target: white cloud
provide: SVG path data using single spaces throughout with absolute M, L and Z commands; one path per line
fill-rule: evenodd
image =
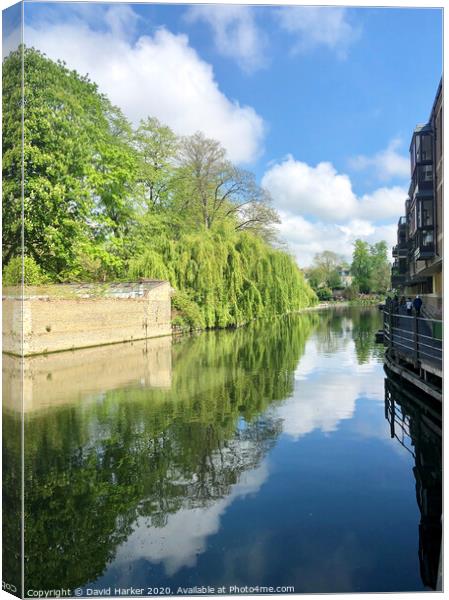
M 231 160 L 240 163 L 252 162 L 260 154 L 264 133 L 264 122 L 252 107 L 242 106 L 235 100 L 228 99 L 219 88 L 211 66 L 203 60 L 189 44 L 187 36 L 174 34 L 164 28 L 160 28 L 152 35 L 143 36 L 132 42 L 130 38 L 136 19 L 132 10 L 120 6 L 109 9 L 107 18 L 102 24 L 109 25 L 106 31 L 93 30 L 82 20 L 67 23 L 41 22 L 25 28 L 25 43 L 36 47 L 53 59 L 63 59 L 72 68 L 83 74 L 87 73 L 98 84 L 101 91 L 107 94 L 113 103 L 121 107 L 134 123 L 149 115 L 156 117 L 173 128 L 177 134 L 188 135 L 200 130 L 210 137 L 219 140 L 227 150 Z
M 387 148 L 370 157 L 363 155 L 359 155 L 350 159 L 349 164 L 355 170 L 361 171 L 370 169 L 374 171 L 377 177 L 382 181 L 387 181 L 396 178 L 401 178 L 408 179 L 410 176 L 410 162 L 408 157 L 402 155 L 398 151 L 402 144 L 401 139 L 395 138 L 388 144 Z
M 361 197 L 359 205 L 359 212 L 364 218 L 377 220 L 378 219 L 394 219 L 397 221 L 399 217 L 405 213 L 405 201 L 407 197 L 407 189 L 399 186 L 392 187 L 380 187 L 370 194 L 366 194 Z
M 392 187 L 382 187 L 369 194 L 365 194 L 360 198 L 353 192 L 351 180 L 348 175 L 337 172 L 333 165 L 328 162 L 322 162 L 315 167 L 294 159 L 290 154 L 281 162 L 270 167 L 263 177 L 262 184 L 271 194 L 275 205 L 278 209 L 297 215 L 319 219 L 325 222 L 345 222 L 349 219 L 362 219 L 383 220 L 398 217 L 402 214 L 407 193 L 406 189 L 398 186 Z
M 7 34 L 2 37 L 2 60 L 8 56 L 11 52 L 17 50 L 21 42 L 21 35 L 22 37 L 21 26 L 5 32 Z
M 184 507 L 176 512 L 167 515 L 167 524 L 162 528 L 157 528 L 150 525 L 145 517 L 139 517 L 133 527 L 133 531 L 126 541 L 119 547 L 115 559 L 117 563 L 129 563 L 142 559 L 155 563 L 163 563 L 167 576 L 172 576 L 183 567 L 195 567 L 198 555 L 204 553 L 207 547 L 208 538 L 219 531 L 221 518 L 226 511 L 235 500 L 257 492 L 268 477 L 268 468 L 265 461 L 258 468 L 243 472 L 239 480 L 231 489 L 230 494 L 199 507 Z
M 354 193 L 349 175 L 338 173 L 331 163 L 321 163 L 314 167 L 289 156 L 280 163 L 272 165 L 262 178 L 262 184 L 270 193 L 273 199 L 273 205 L 279 210 L 282 222 L 279 226 L 280 237 L 285 240 L 300 265 L 304 267 L 310 265 L 315 254 L 328 249 L 344 256 L 346 260 L 351 261 L 354 240 L 361 238 L 371 244 L 384 239 L 390 247 L 394 245 L 396 237 L 396 226 L 397 220 L 404 210 L 404 204 L 407 193 L 406 189 L 398 186 L 390 187 L 382 187 L 360 197 Z
M 290 155 L 282 163 L 274 165 L 267 171 L 262 180 L 262 185 L 271 192 L 276 207 L 297 214 L 330 220 L 342 221 L 350 217 L 357 208 L 357 199 L 352 190 L 351 182 L 348 176 L 344 174 L 338 174 L 332 164 L 327 162 L 320 163 L 314 168 L 303 162 L 297 161 Z
M 360 31 L 347 21 L 347 9 L 340 7 L 304 7 L 284 7 L 278 10 L 277 15 L 281 28 L 295 35 L 296 39 L 293 48 L 293 52 L 305 52 L 320 46 L 324 46 L 336 52 L 338 58 L 344 58 L 347 54 L 348 48 L 359 36 Z
M 330 433 L 338 429 L 342 421 L 354 418 L 357 400 L 361 397 L 371 399 L 376 402 L 384 396 L 383 379 L 380 372 L 382 366 L 373 359 L 364 364 L 358 364 L 352 330 L 353 324 L 350 319 L 343 318 L 340 335 L 322 339 L 319 332 L 314 332 L 307 342 L 305 352 L 298 365 L 295 374 L 296 385 L 294 393 L 277 409 L 277 414 L 283 418 L 283 432 L 296 440 L 318 429 L 324 433 Z M 348 372 L 352 373 L 349 381 L 347 376 Z M 326 348 L 326 344 L 331 344 L 331 349 Z
M 264 52 L 267 42 L 265 33 L 256 25 L 253 9 L 247 6 L 235 5 L 194 5 L 187 11 L 186 18 L 188 22 L 204 21 L 212 28 L 215 46 L 218 52 L 224 56 L 234 59 L 245 72 L 252 72 L 265 66 L 267 62 Z
M 381 240 L 385 240 L 390 248 L 396 243 L 397 228 L 395 224 L 381 225 L 360 219 L 354 219 L 343 224 L 316 222 L 309 221 L 300 215 L 295 215 L 281 211 L 281 223 L 278 227 L 281 238 L 286 241 L 290 250 L 301 267 L 307 267 L 312 263 L 314 255 L 325 250 L 329 250 L 341 255 L 349 262 L 351 261 L 354 241 L 359 238 L 372 244 Z

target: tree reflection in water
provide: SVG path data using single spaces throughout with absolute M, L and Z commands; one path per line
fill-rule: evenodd
M 245 473 L 254 473 L 280 433 L 283 423 L 268 407 L 292 393 L 294 382 L 294 371 L 303 352 L 306 340 L 318 319 L 316 314 L 308 314 L 262 322 L 234 331 L 210 332 L 179 341 L 172 346 L 172 379 L 170 388 L 161 389 L 133 386 L 103 391 L 88 403 L 75 402 L 50 410 L 26 414 L 25 475 L 26 532 L 25 541 L 27 586 L 36 589 L 79 586 L 97 579 L 142 518 L 150 527 L 165 528 L 169 516 L 184 510 L 207 507 L 234 493 L 245 493 L 245 487 L 233 493 Z

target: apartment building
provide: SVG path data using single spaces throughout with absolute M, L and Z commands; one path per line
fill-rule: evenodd
M 410 148 L 411 180 L 407 199 L 405 203 L 405 215 L 398 220 L 397 243 L 393 249 L 392 286 L 399 294 L 409 296 L 420 294 L 423 299 L 425 312 L 429 316 L 440 318 L 442 313 L 443 210 L 443 120 L 442 83 L 440 82 L 428 122 L 415 128 L 412 136 Z

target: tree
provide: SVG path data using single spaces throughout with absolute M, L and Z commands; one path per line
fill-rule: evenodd
M 371 246 L 370 250 L 372 266 L 371 289 L 373 292 L 384 293 L 390 288 L 391 276 L 390 264 L 388 260 L 388 249 L 386 241 L 381 241 Z
M 351 272 L 354 278 L 354 285 L 363 293 L 368 293 L 372 292 L 385 294 L 390 285 L 390 266 L 387 253 L 387 243 L 383 241 L 378 242 L 370 246 L 365 242 L 359 239 L 354 244 L 353 260 L 351 267 Z
M 182 181 L 182 199 L 177 209 L 192 215 L 196 223 L 210 230 L 216 222 L 231 221 L 237 230 L 251 230 L 267 240 L 274 240 L 276 236 L 272 226 L 280 221 L 276 212 L 270 205 L 271 199 L 268 193 L 257 184 L 252 173 L 238 168 L 227 159 L 225 149 L 216 141 L 207 138 L 199 132 L 192 136 L 184 138 L 180 147 L 179 163 L 180 167 L 178 176 Z
M 20 119 L 21 96 L 15 87 L 22 51 L 24 55 L 24 143 L 23 147 L 24 179 L 24 235 L 25 253 L 34 259 L 38 265 L 55 278 L 61 278 L 76 270 L 79 254 L 99 246 L 107 254 L 109 246 L 114 247 L 113 239 L 125 235 L 132 213 L 131 199 L 136 165 L 134 152 L 129 143 L 130 127 L 120 110 L 112 105 L 107 98 L 99 93 L 96 84 L 68 69 L 63 62 L 53 62 L 35 49 L 22 47 L 5 58 L 3 67 L 6 84 L 3 94 L 13 93 L 13 101 L 3 99 L 6 109 L 4 135 L 6 153 L 4 167 L 4 263 L 21 252 L 20 178 L 20 144 L 15 146 Z
M 341 287 L 341 278 L 340 273 L 343 263 L 343 258 L 339 255 L 331 251 L 326 250 L 320 253 L 315 254 L 312 265 L 308 270 L 308 278 L 312 287 L 316 290 L 323 286 L 332 289 Z
M 358 287 L 361 293 L 369 293 L 371 290 L 371 280 L 373 264 L 371 258 L 370 249 L 368 243 L 359 239 L 357 239 L 354 244 L 353 258 L 351 266 L 351 272 L 354 278 L 354 282 Z
M 162 124 L 155 118 L 149 116 L 146 120 L 142 120 L 134 136 L 134 143 L 137 150 L 139 159 L 138 180 L 143 200 L 147 209 L 154 209 L 160 207 L 167 207 L 169 199 L 170 187 L 173 182 L 174 164 L 179 143 L 177 137 L 169 127 Z

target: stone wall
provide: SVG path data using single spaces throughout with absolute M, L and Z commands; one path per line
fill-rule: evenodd
M 133 293 L 118 295 L 116 285 L 113 294 L 102 293 L 104 295 L 87 294 L 84 287 L 82 296 L 71 291 L 70 297 L 52 295 L 26 295 L 23 299 L 23 352 L 24 356 L 73 349 L 171 335 L 171 289 L 168 282 L 152 282 L 138 295 Z M 20 317 L 22 300 L 17 297 L 3 296 L 3 351 L 21 355 Z

